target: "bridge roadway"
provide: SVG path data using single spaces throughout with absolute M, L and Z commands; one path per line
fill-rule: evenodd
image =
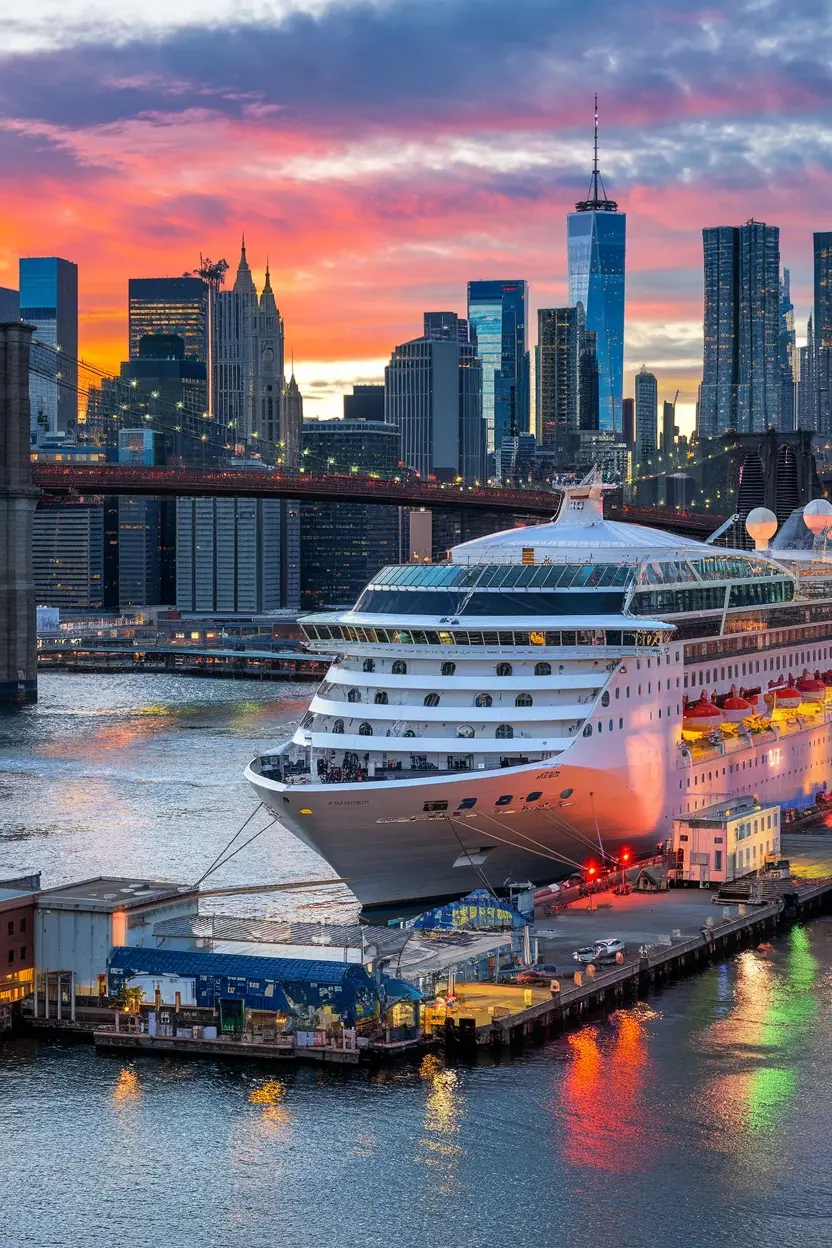
M 430 482 L 398 481 L 337 474 L 286 476 L 273 472 L 87 464 L 71 465 L 38 461 L 32 465 L 32 482 L 50 496 L 105 495 L 136 495 L 185 497 L 206 496 L 289 497 L 321 502 L 362 502 L 412 507 L 476 509 L 550 520 L 558 511 L 561 496 L 556 492 Z M 606 504 L 607 518 L 624 520 L 695 537 L 706 537 L 721 523 L 721 516 L 680 512 L 669 508 L 641 508 Z

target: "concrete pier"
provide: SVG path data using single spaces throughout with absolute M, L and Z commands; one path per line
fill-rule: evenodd
M 32 326 L 15 322 L 0 324 L 0 706 L 35 701 L 37 697 L 36 652 L 36 620 L 32 552 L 33 515 L 40 491 L 32 483 L 30 451 L 29 361 Z

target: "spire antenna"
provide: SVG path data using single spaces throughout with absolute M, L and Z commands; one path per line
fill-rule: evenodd
M 594 126 L 593 149 L 593 161 L 590 185 L 587 200 L 576 203 L 576 210 L 580 212 L 587 211 L 602 211 L 615 212 L 619 209 L 616 202 L 608 198 L 599 169 L 599 151 L 598 147 L 599 131 L 598 93 L 594 97 Z

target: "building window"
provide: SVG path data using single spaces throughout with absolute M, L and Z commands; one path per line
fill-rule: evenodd
M 496 665 L 496 675 L 502 677 L 508 677 L 512 675 L 512 666 L 510 663 L 502 662 Z
M 13 919 L 8 921 L 7 929 L 8 935 L 14 935 L 14 923 Z
M 444 676 L 454 676 L 456 669 L 456 664 L 450 661 L 442 662 L 441 669 L 441 674 Z
M 373 731 L 372 726 L 366 722 L 362 722 L 359 728 L 359 735 L 366 736 L 373 736 Z
M 437 707 L 440 702 L 440 698 L 439 694 L 435 692 L 431 692 L 425 696 L 423 705 L 426 707 Z
M 25 962 L 27 955 L 27 946 L 21 946 L 20 949 L 20 960 Z
M 491 707 L 493 703 L 493 700 L 490 694 L 482 693 L 476 696 L 474 705 L 477 707 Z
M 722 850 L 714 850 L 714 865 L 715 871 L 722 871 Z
M 511 739 L 514 735 L 513 727 L 510 725 L 502 724 L 497 726 L 495 733 L 495 737 L 498 739 Z
M 373 673 L 375 670 L 375 661 L 371 658 L 366 658 L 363 662 L 363 671 L 367 673 Z
M 26 918 L 24 915 L 19 921 L 19 933 L 24 933 L 27 929 Z M 769 816 L 769 827 L 771 821 Z
M 344 734 L 344 723 L 343 719 L 336 719 L 333 725 L 333 729 L 332 730 L 334 734 Z
M 377 691 L 374 698 L 374 703 L 378 705 L 388 705 L 388 694 L 384 691 Z
M 10 965 L 14 963 L 15 958 L 14 957 L 14 950 L 9 948 L 8 955 L 8 962 Z
M 533 705 L 533 701 L 532 696 L 528 693 L 521 693 L 516 696 L 515 703 L 515 707 L 529 707 Z
M 551 664 L 548 662 L 539 662 L 535 664 L 534 672 L 535 676 L 549 676 L 552 672 Z
M 401 660 L 395 660 L 392 665 L 392 674 L 397 675 L 403 675 L 407 674 L 407 665 L 405 661 Z
M 359 703 L 361 700 L 360 690 L 352 688 L 348 692 L 347 697 L 348 703 Z
M 460 725 L 457 727 L 456 734 L 457 738 L 469 739 L 474 737 L 475 733 L 473 727 L 469 725 Z

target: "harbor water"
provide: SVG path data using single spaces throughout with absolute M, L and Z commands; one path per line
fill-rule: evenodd
M 658 993 L 649 1001 L 514 1057 L 483 1055 L 470 1066 L 430 1056 L 418 1062 L 348 1072 L 97 1055 L 91 1048 L 16 1039 L 0 1046 L 0 1171 L 5 1196 L 2 1243 L 31 1246 L 180 1245 L 208 1242 L 291 1248 L 581 1243 L 593 1248 L 818 1247 L 832 1243 L 832 1179 L 827 1157 L 832 1121 L 832 919 L 787 932 L 770 950 L 749 951 Z M 53 674 L 42 681 L 40 704 L 0 721 L 0 875 L 41 868 L 47 884 L 107 872 L 194 879 L 257 804 L 240 778 L 241 764 L 303 714 L 308 689 L 142 676 L 82 677 Z M 217 881 L 325 877 L 330 870 L 279 830 L 269 829 Z M 347 913 L 351 903 L 322 889 L 294 897 L 232 899 L 238 909 L 281 907 L 306 916 Z

